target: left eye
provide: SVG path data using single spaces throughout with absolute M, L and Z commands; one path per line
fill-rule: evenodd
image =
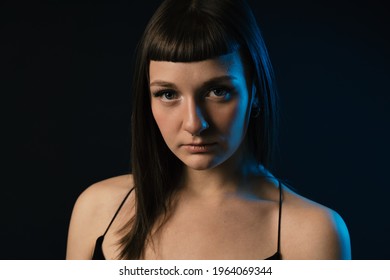
M 230 94 L 231 95 L 229 90 L 222 88 L 215 88 L 208 91 L 207 97 L 218 99 L 222 99 L 226 100 L 230 98 Z

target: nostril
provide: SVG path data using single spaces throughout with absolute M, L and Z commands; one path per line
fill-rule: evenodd
M 207 121 L 206 120 L 204 112 L 201 107 L 199 103 L 196 102 L 196 100 L 192 99 L 187 103 L 186 110 L 187 111 L 182 113 L 184 113 L 184 121 L 183 125 L 185 130 L 192 135 L 198 135 L 203 131 L 209 127 L 209 125 Z
M 203 120 L 202 123 L 202 127 L 204 131 L 206 129 L 209 128 L 209 124 L 205 121 L 207 120 Z
M 193 116 L 187 119 L 186 123 L 185 124 L 185 130 L 187 130 L 190 134 L 195 135 L 199 135 L 202 131 L 206 130 L 209 126 L 209 125 L 205 119 L 201 116 L 197 115 L 198 116 Z
M 198 136 L 205 130 L 209 128 L 209 125 L 204 119 L 201 123 L 201 126 L 194 132 L 190 134 L 193 136 Z

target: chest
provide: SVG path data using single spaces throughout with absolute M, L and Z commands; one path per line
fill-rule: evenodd
M 152 240 L 147 245 L 145 251 L 145 259 L 260 259 L 265 258 L 275 253 L 277 241 L 277 211 L 271 204 L 266 207 L 249 207 L 241 209 L 230 208 L 214 209 L 196 209 L 192 208 L 191 212 L 184 211 L 179 211 L 174 215 L 160 229 L 154 232 Z

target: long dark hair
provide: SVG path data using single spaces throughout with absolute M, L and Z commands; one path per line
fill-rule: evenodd
M 238 51 L 242 54 L 251 72 L 251 78 L 255 87 L 260 107 L 260 116 L 249 121 L 246 138 L 248 147 L 259 163 L 269 169 L 274 149 L 277 127 L 276 100 L 276 90 L 274 86 L 274 77 L 268 54 L 255 18 L 245 1 L 241 0 L 164 0 L 150 20 L 137 47 L 133 81 L 132 138 L 132 171 L 135 189 L 135 214 L 122 230 L 124 234 L 120 242 L 122 246 L 119 258 L 124 259 L 139 259 L 143 257 L 144 248 L 150 237 L 152 228 L 160 218 L 165 221 L 175 192 L 179 186 L 183 165 L 166 146 L 151 112 L 149 82 L 149 64 L 151 60 L 162 61 L 185 62 L 199 61 Z

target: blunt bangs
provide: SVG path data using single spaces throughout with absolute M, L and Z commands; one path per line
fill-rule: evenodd
M 178 11 L 172 15 L 164 15 L 164 17 L 157 17 L 150 27 L 149 38 L 145 38 L 149 43 L 147 51 L 148 60 L 180 62 L 186 62 L 201 61 L 234 52 L 240 48 L 240 44 L 235 37 L 230 32 L 235 28 L 223 24 L 211 14 L 201 10 L 192 9 L 185 11 Z M 167 16 L 171 17 L 167 21 Z

